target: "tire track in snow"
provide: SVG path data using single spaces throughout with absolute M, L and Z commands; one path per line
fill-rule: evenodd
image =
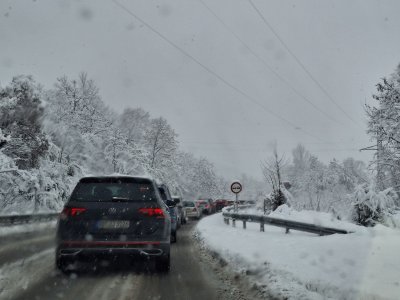
M 93 291 L 92 295 L 86 299 L 91 300 L 121 300 L 136 299 L 136 296 L 138 288 L 142 279 L 140 276 L 132 274 L 121 274 L 116 277 L 108 278 L 107 286 L 103 285 L 99 288 Z
M 30 256 L 49 248 L 54 246 L 54 234 L 48 234 L 43 236 L 33 237 L 29 239 L 23 240 L 18 240 L 11 243 L 7 243 L 0 248 L 0 268 L 4 265 L 12 263 Z
M 54 259 L 48 259 L 54 255 L 54 248 L 50 248 L 23 259 L 17 261 L 12 263 L 3 265 L 0 269 L 0 299 L 13 299 L 17 294 L 26 290 L 30 286 L 35 284 L 40 281 L 40 279 L 53 270 Z

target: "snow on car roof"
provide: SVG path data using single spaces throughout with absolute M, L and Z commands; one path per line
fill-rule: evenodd
M 130 175 L 114 173 L 113 174 L 107 175 L 88 175 L 81 178 L 82 181 L 82 179 L 95 178 L 130 178 L 143 179 L 154 180 L 152 177 L 148 176 L 142 176 Z

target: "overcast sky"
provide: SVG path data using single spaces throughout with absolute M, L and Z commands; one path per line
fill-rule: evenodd
M 399 17 L 400 1 L 322 1 L 318 0 L 274 1 L 252 0 L 261 17 L 248 0 L 170 0 L 95 0 L 91 1 L 55 0 L 1 0 L 0 5 L 0 80 L 2 87 L 16 74 L 32 74 L 37 81 L 50 88 L 58 76 L 65 75 L 75 78 L 80 71 L 87 71 L 100 88 L 103 100 L 118 112 L 127 107 L 141 107 L 149 111 L 153 117 L 164 116 L 177 131 L 182 149 L 207 157 L 216 165 L 220 174 L 232 179 L 243 172 L 261 178 L 260 161 L 270 156 L 272 142 L 277 141 L 279 151 L 290 157 L 291 150 L 299 142 L 326 163 L 332 158 L 342 159 L 349 156 L 367 161 L 372 153 L 357 150 L 372 144 L 365 132 L 366 126 L 364 103 L 372 103 L 371 97 L 380 78 L 390 75 L 400 60 Z M 316 83 L 307 75 L 306 70 L 315 78 Z

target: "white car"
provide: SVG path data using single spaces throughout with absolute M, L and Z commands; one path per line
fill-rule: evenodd
M 195 205 L 195 202 L 191 201 L 183 201 L 183 207 L 186 213 L 186 217 L 189 218 L 193 218 L 200 219 L 202 215 L 202 212 L 200 208 Z

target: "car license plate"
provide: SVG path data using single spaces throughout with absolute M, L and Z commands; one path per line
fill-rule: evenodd
M 103 220 L 98 222 L 97 227 L 103 229 L 125 229 L 129 228 L 130 224 L 130 222 L 126 220 Z

